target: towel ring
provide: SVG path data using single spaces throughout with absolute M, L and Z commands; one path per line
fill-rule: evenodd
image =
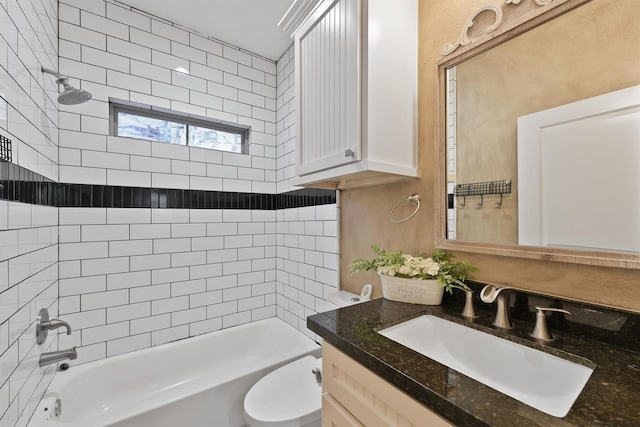
M 405 199 L 401 200 L 392 207 L 389 213 L 389 218 L 392 223 L 401 223 L 406 221 L 412 218 L 418 211 L 421 205 L 420 200 L 420 195 L 416 193 L 411 195 Z M 396 220 L 393 218 L 393 214 L 397 207 L 406 202 L 416 206 L 415 210 L 406 218 L 400 220 Z

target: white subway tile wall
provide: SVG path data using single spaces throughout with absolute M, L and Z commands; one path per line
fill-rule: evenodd
M 172 339 L 184 338 L 239 324 L 277 316 L 314 338 L 306 328 L 306 316 L 317 312 L 316 303 L 337 287 L 338 248 L 335 204 L 275 211 L 223 210 L 210 211 L 177 209 L 97 209 L 102 214 L 87 218 L 87 208 L 60 208 L 60 216 L 65 225 L 61 228 L 60 263 L 79 263 L 79 267 L 60 279 L 60 315 L 78 331 L 70 336 L 60 336 L 60 347 L 79 346 L 79 359 L 71 363 L 82 363 L 154 345 Z
M 320 206 L 281 210 L 277 211 L 277 233 L 275 234 L 277 242 L 277 268 L 276 272 L 277 288 L 277 304 L 278 316 L 311 337 L 317 339 L 313 333 L 306 328 L 306 317 L 320 311 L 324 307 L 328 294 L 337 290 L 339 281 L 338 267 L 339 263 L 338 250 L 338 236 L 336 232 L 337 210 L 334 204 Z M 304 231 L 307 226 L 317 227 L 320 231 L 317 235 L 307 236 Z
M 38 345 L 35 340 L 34 321 L 41 308 L 47 308 L 53 317 L 58 316 L 58 212 L 56 208 L 0 200 L 0 367 L 0 426 L 26 425 L 55 373 L 55 366 L 38 367 L 40 353 L 58 348 L 56 333 L 52 333 L 43 345 Z M 57 15 L 57 0 L 39 0 L 32 2 L 0 1 L 0 113 L 0 135 L 12 140 L 12 162 L 53 180 L 58 179 L 58 118 L 57 103 L 58 87 L 53 76 L 40 72 L 41 66 L 56 70 L 58 58 Z
M 71 77 L 74 84 L 78 78 L 80 87 L 93 91 L 94 99 L 83 106 L 61 107 L 60 147 L 65 150 L 59 165 L 61 182 L 252 192 L 276 192 L 275 174 L 276 126 L 276 63 L 221 43 L 110 1 L 85 2 L 62 0 L 60 4 L 60 72 Z M 250 156 L 235 153 L 213 154 L 206 149 L 190 148 L 108 136 L 109 110 L 109 97 L 167 108 L 180 112 L 252 127 L 250 138 Z M 86 135 L 90 133 L 90 144 L 83 143 Z M 176 71 L 179 66 L 190 73 Z
M 31 2 L 0 1 L 0 83 L 6 89 L 0 96 L 0 134 L 13 140 L 14 163 L 58 182 L 276 194 L 291 191 L 295 154 L 294 46 L 276 63 L 109 0 L 38 0 Z M 78 359 L 70 364 L 88 362 L 276 315 L 316 340 L 306 328 L 306 317 L 328 306 L 324 297 L 338 287 L 338 209 L 336 204 L 277 210 L 221 210 L 83 208 L 57 208 L 0 200 L 0 365 L 0 426 L 26 425 L 54 374 L 54 366 L 38 367 L 39 353 L 78 345 Z M 251 127 L 249 155 L 245 155 L 108 136 L 110 97 L 169 109 Z M 94 99 L 78 107 L 57 104 L 58 88 L 53 77 L 40 72 L 41 65 L 71 77 L 71 84 L 91 92 Z M 44 346 L 34 344 L 33 321 L 42 307 L 71 324 L 72 335 L 51 333 Z M 174 70 L 182 66 L 189 74 Z
M 57 208 L 4 201 L 0 202 L 0 361 L 2 367 L 0 382 L 0 411 L 2 418 L 0 425 L 25 424 L 51 380 L 55 371 L 53 366 L 41 368 L 37 365 L 40 353 L 57 348 L 56 334 L 52 334 L 43 346 L 35 343 L 34 321 L 40 309 L 47 308 L 54 318 L 58 313 L 58 217 Z
M 295 177 L 295 67 L 294 45 L 293 45 L 282 55 L 277 64 L 277 96 L 276 100 L 277 112 L 277 140 L 275 157 L 277 161 L 276 172 L 277 192 L 282 193 L 291 190 L 290 179 Z
M 276 63 L 110 1 L 95 0 L 89 5 L 79 1 L 61 0 L 60 61 L 62 72 L 79 79 L 80 86 L 95 91 L 89 108 L 61 108 L 68 117 L 60 126 L 60 182 L 279 194 L 291 190 L 295 144 L 293 45 Z M 276 315 L 315 339 L 306 328 L 306 316 L 317 311 L 316 302 L 338 286 L 337 206 L 333 205 L 289 209 L 281 211 L 220 210 L 60 208 L 61 239 L 60 266 L 61 318 L 74 322 L 75 334 L 59 338 L 61 347 L 79 346 L 77 364 Z M 141 102 L 251 127 L 249 155 L 224 152 L 109 136 L 103 122 L 109 121 L 108 97 Z M 174 71 L 178 66 L 188 70 L 189 74 Z M 97 313 L 84 318 L 84 312 Z

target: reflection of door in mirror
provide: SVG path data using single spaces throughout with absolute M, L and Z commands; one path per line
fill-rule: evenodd
M 640 86 L 632 87 L 520 117 L 518 121 L 518 169 L 520 194 L 518 213 L 519 244 L 527 245 L 640 252 Z
M 473 183 L 509 179 L 513 180 L 512 193 L 504 196 L 501 206 L 497 206 L 498 196 L 485 196 L 481 208 L 476 207 L 478 200 L 466 197 L 463 209 L 457 196 L 450 207 L 447 226 L 449 239 L 469 242 L 518 245 L 518 220 L 519 188 L 517 164 L 517 118 L 529 114 L 640 84 L 640 50 L 638 46 L 640 38 L 640 26 L 637 21 L 640 8 L 640 0 L 600 0 L 587 3 L 559 17 L 456 65 L 455 80 L 447 102 L 456 109 L 447 116 L 454 119 L 448 123 L 448 141 L 456 144 L 448 152 L 448 171 L 449 191 L 456 184 Z

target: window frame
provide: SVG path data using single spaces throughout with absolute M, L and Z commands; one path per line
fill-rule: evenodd
M 120 102 L 110 99 L 109 102 L 109 134 L 113 136 L 181 146 L 199 148 L 218 151 L 223 153 L 248 154 L 249 150 L 249 139 L 250 127 L 222 122 L 207 118 L 174 111 L 148 105 L 135 104 L 127 102 Z M 184 124 L 186 129 L 185 144 L 172 144 L 168 142 L 118 135 L 118 113 L 131 114 L 154 119 L 170 121 L 175 123 Z M 211 129 L 217 131 L 239 134 L 241 137 L 241 152 L 223 150 L 215 148 L 194 146 L 189 144 L 189 130 L 190 126 Z

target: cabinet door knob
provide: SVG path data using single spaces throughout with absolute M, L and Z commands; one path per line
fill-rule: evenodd
M 350 149 L 346 149 L 345 152 L 345 157 L 353 157 L 355 155 L 354 151 Z

